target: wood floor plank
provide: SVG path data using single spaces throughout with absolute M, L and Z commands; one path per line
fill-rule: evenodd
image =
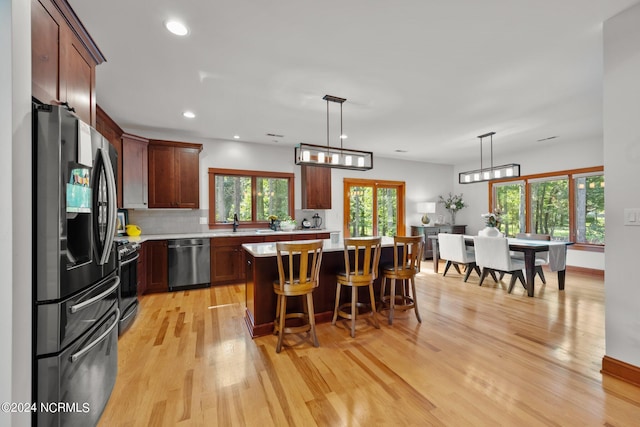
M 264 427 L 289 425 L 320 426 L 419 425 L 448 426 L 543 425 L 548 426 L 605 425 L 618 427 L 637 426 L 640 419 L 640 388 L 600 374 L 604 345 L 604 280 L 577 273 L 567 274 L 565 291 L 558 291 L 555 273 L 547 273 L 547 285 L 536 284 L 536 296 L 530 299 L 521 286 L 508 295 L 506 283 L 489 281 L 481 287 L 472 275 L 467 284 L 454 274 L 443 277 L 430 271 L 431 262 L 425 262 L 416 282 L 418 301 L 423 322 L 418 324 L 413 311 L 395 313 L 393 326 L 387 325 L 385 312 L 378 314 L 382 329 L 375 329 L 370 319 L 359 321 L 355 338 L 350 338 L 348 322 L 317 324 L 320 347 L 315 349 L 305 335 L 288 337 L 281 354 L 275 352 L 277 337 L 272 335 L 251 339 L 244 324 L 244 287 L 239 284 L 203 289 L 142 296 L 138 318 L 119 341 L 119 371 L 114 390 L 100 422 L 100 426 L 253 426 Z

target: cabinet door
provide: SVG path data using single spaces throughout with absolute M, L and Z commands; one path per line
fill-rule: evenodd
M 168 146 L 163 146 L 149 145 L 148 150 L 148 202 L 150 208 L 169 208 L 176 207 L 175 196 L 175 168 L 174 147 Z
M 148 140 L 130 135 L 126 134 L 122 136 L 123 154 L 122 162 L 123 168 L 123 206 L 126 208 L 148 208 L 148 180 L 149 176 L 148 171 Z
M 37 99 L 45 103 L 51 103 L 60 100 L 60 89 L 59 85 L 60 79 L 59 68 L 60 48 L 59 42 L 61 34 L 60 24 L 52 17 L 44 6 L 38 0 L 31 0 L 31 25 L 32 47 L 32 95 Z
M 331 209 L 331 168 L 325 167 L 309 166 L 303 165 L 301 168 L 302 194 L 302 209 Z
M 190 208 L 195 209 L 199 208 L 199 150 L 192 148 L 184 148 L 174 147 L 175 161 L 175 165 L 176 199 L 177 207 L 184 208 Z
M 115 149 L 118 157 L 116 170 L 117 168 L 117 204 L 118 208 L 123 208 L 123 202 L 122 155 L 123 154 L 121 138 L 122 133 L 123 133 L 119 126 L 98 106 L 96 108 L 96 130 L 108 140 Z
M 240 275 L 239 270 L 242 265 L 242 253 L 240 252 L 241 248 L 236 245 L 231 246 L 221 246 L 211 247 L 211 274 L 212 282 L 225 282 L 238 280 Z
M 81 120 L 89 124 L 94 125 L 95 121 L 94 113 L 95 109 L 94 80 L 95 70 L 83 55 L 81 51 L 80 42 L 74 38 L 66 48 L 66 66 L 64 69 L 65 73 L 61 76 L 66 84 L 66 101 L 75 111 Z M 73 37 L 70 33 L 68 37 Z
M 146 243 L 145 251 L 147 254 L 147 292 L 168 292 L 168 250 L 166 241 L 150 241 Z

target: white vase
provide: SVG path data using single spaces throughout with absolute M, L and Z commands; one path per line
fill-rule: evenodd
M 488 226 L 483 229 L 479 230 L 478 234 L 479 236 L 494 237 L 503 237 L 503 235 L 497 228 Z

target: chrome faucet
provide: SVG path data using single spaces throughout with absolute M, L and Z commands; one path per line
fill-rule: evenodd
M 233 227 L 233 232 L 236 232 L 239 225 L 239 222 L 237 214 L 238 213 L 234 214 Z

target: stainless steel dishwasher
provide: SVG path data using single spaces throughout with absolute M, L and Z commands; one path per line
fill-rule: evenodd
M 170 292 L 184 289 L 210 286 L 210 243 L 209 239 L 177 239 L 168 241 L 168 284 Z

